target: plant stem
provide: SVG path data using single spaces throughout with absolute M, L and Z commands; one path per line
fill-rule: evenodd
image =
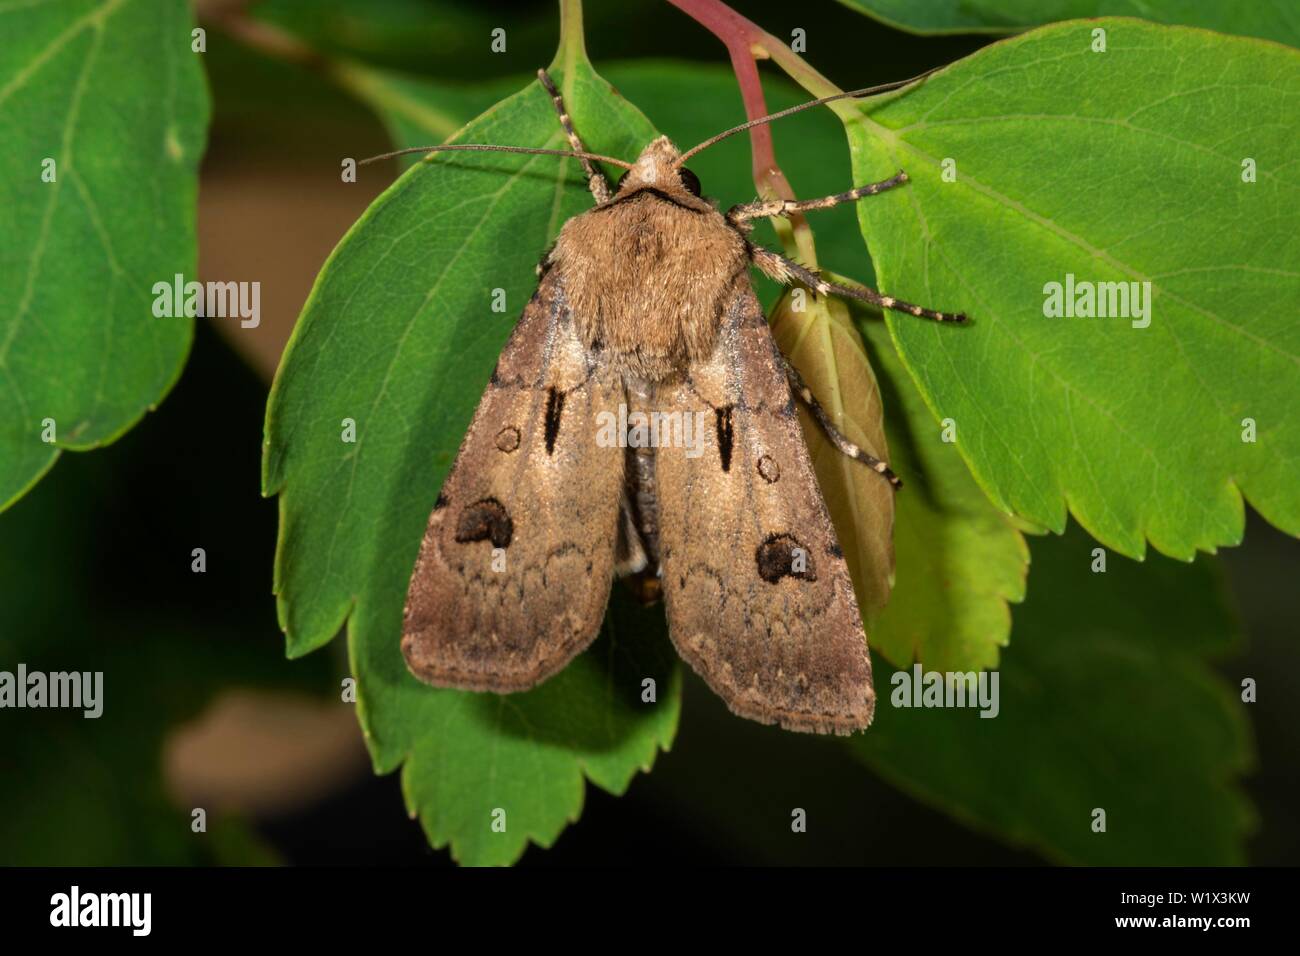
M 329 60 L 305 42 L 273 25 L 247 15 L 248 2 L 223 2 L 219 0 L 197 0 L 196 11 L 198 20 L 213 24 L 245 46 L 270 58 L 315 70 L 328 71 L 330 67 Z
M 563 69 L 565 82 L 569 82 L 573 64 L 587 59 L 584 30 L 582 4 L 581 0 L 559 0 L 560 12 L 560 39 L 559 46 L 553 66 Z
M 771 58 L 797 82 L 818 97 L 838 92 L 838 88 L 799 57 L 784 43 L 732 9 L 720 0 L 668 0 L 672 4 L 713 33 L 727 48 L 748 117 L 751 121 L 769 113 L 756 63 L 757 58 Z M 792 199 L 796 197 L 777 161 L 770 125 L 763 124 L 750 129 L 753 175 L 756 188 L 762 197 Z M 810 228 L 801 213 L 789 217 L 789 226 L 774 222 L 785 249 L 810 268 L 816 268 L 816 253 Z M 847 113 L 837 110 L 843 119 L 852 115 L 852 106 L 845 106 Z

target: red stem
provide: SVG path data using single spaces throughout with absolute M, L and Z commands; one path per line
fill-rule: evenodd
M 719 0 L 668 0 L 675 6 L 706 28 L 722 41 L 728 50 L 748 119 L 756 119 L 769 113 L 763 92 L 755 57 L 755 46 L 767 35 L 759 27 Z M 779 198 L 796 198 L 776 159 L 771 127 L 765 124 L 750 129 L 753 173 L 755 184 L 760 193 Z M 803 216 L 797 216 L 790 219 L 797 232 L 803 231 Z
M 764 95 L 751 44 L 751 38 L 757 30 L 754 24 L 717 0 L 668 0 L 674 5 L 705 27 L 723 42 L 729 53 L 748 119 L 752 120 L 768 113 Z M 770 126 L 762 125 L 749 130 L 752 145 L 753 173 L 756 185 L 761 185 L 774 169 L 779 174 Z

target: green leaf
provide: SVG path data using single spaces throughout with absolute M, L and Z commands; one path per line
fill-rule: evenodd
M 322 270 L 282 364 L 268 405 L 264 491 L 282 495 L 275 590 L 292 657 L 322 646 L 348 621 L 350 659 L 358 681 L 358 709 L 377 771 L 387 772 L 404 763 L 403 790 L 435 846 L 451 843 L 453 856 L 465 863 L 507 863 L 517 858 L 530 840 L 546 846 L 580 812 L 583 776 L 616 794 L 672 740 L 681 696 L 676 667 L 615 602 L 606 638 L 558 677 L 529 694 L 500 698 L 434 690 L 410 677 L 398 649 L 405 592 L 426 519 L 502 345 L 535 284 L 534 265 L 564 220 L 591 204 L 576 161 L 543 156 L 435 154 L 406 173 L 356 224 Z M 655 131 L 576 55 L 553 69 L 574 119 L 594 151 L 635 156 Z M 546 92 L 536 82 L 486 112 L 454 138 L 463 141 L 565 148 L 567 144 Z M 643 678 L 656 679 L 657 704 L 641 703 Z M 343 419 L 356 421 L 356 443 L 341 441 Z M 505 289 L 507 313 L 491 311 L 495 288 Z M 492 830 L 496 809 L 505 810 L 505 833 Z
M 423 689 L 427 702 L 420 715 L 439 722 L 419 735 L 403 769 L 402 784 L 409 813 L 419 816 L 433 847 L 451 846 L 453 858 L 471 864 L 509 864 L 519 857 L 528 841 L 549 848 L 567 824 L 578 820 L 583 804 L 584 777 L 608 792 L 623 795 L 637 770 L 649 771 L 659 748 L 666 749 L 676 733 L 681 693 L 681 671 L 665 632 L 660 608 L 641 609 L 617 586 L 600 639 L 562 672 L 532 691 L 516 695 L 494 695 Z M 646 680 L 653 680 L 657 703 L 642 701 Z
M 908 482 L 897 495 L 894 535 L 896 578 L 894 597 L 869 636 L 872 649 L 902 668 L 917 659 L 933 670 L 966 671 L 997 667 L 1000 648 L 1007 645 L 1011 630 L 1010 603 L 1023 601 L 1030 553 L 1021 531 L 989 502 L 976 484 L 953 444 L 944 441 L 944 429 L 936 424 L 896 354 L 883 323 L 873 320 L 860 325 L 867 339 L 888 413 L 885 420 L 893 467 Z
M 1127 19 L 1050 26 L 988 47 L 907 91 L 872 102 L 849 124 L 858 182 L 876 180 L 905 168 L 912 182 L 857 206 L 884 292 L 973 316 L 969 327 L 951 327 L 890 314 L 888 326 L 934 417 L 955 420 L 957 445 L 982 488 L 1000 508 L 1059 532 L 1069 510 L 1099 541 L 1130 556 L 1142 555 L 1148 538 L 1159 551 L 1181 558 L 1242 540 L 1245 498 L 1274 525 L 1300 534 L 1300 496 L 1295 493 L 1300 446 L 1300 419 L 1287 411 L 1300 364 L 1300 331 L 1292 307 L 1300 298 L 1300 242 L 1290 212 L 1300 206 L 1293 155 L 1300 94 L 1300 53 L 1280 46 Z M 1070 275 L 1091 282 L 1151 282 L 1150 327 L 1137 328 L 1129 318 L 1048 318 L 1045 287 Z M 1099 22 L 1108 30 L 1107 52 L 1092 52 L 1091 28 Z M 1257 182 L 1243 182 L 1243 159 L 1257 163 Z M 955 161 L 956 182 L 943 182 L 941 163 Z M 1244 419 L 1256 422 L 1257 441 L 1243 441 Z
M 845 4 L 889 25 L 920 34 L 1010 32 L 1063 20 L 1109 16 L 1132 16 L 1167 24 L 1200 27 L 1227 33 L 1274 40 L 1294 46 L 1300 45 L 1300 17 L 1293 6 L 1270 0 L 1229 3 L 1218 0 L 840 0 Z
M 887 434 L 887 459 L 907 482 L 898 494 L 875 473 L 851 461 L 831 446 L 820 426 L 801 412 L 805 438 L 817 470 L 819 486 L 844 547 L 872 649 L 900 667 L 918 660 L 937 670 L 977 670 L 997 665 L 999 648 L 1007 644 L 1011 627 L 1009 603 L 1023 600 L 1029 553 L 1021 533 L 979 490 L 953 446 L 945 441 L 899 361 L 881 321 L 862 322 L 861 330 L 869 339 L 871 360 L 843 302 L 816 299 L 797 313 L 784 300 L 772 317 L 775 339 L 849 439 L 878 456 Z M 872 360 L 882 374 L 873 374 Z
M 467 121 L 517 91 L 526 80 L 515 78 L 498 79 L 463 85 L 439 83 L 387 70 L 383 70 L 343 60 L 331 66 L 330 73 L 335 80 L 374 109 L 384 123 L 392 141 L 402 147 L 432 145 L 443 142 L 460 129 Z M 422 157 L 417 153 L 399 158 L 404 169 L 419 162 Z
M 87 450 L 113 441 L 160 401 L 177 379 L 193 334 L 191 318 L 159 319 L 152 314 L 153 283 L 195 274 L 196 172 L 205 142 L 208 102 L 197 54 L 190 52 L 191 13 L 183 0 L 65 0 L 59 3 L 8 3 L 0 7 L 0 126 L 6 146 L 0 152 L 0 373 L 0 509 L 12 503 L 50 469 L 62 449 Z M 54 441 L 43 440 L 52 419 Z
M 935 34 L 977 32 L 1004 32 L 1015 28 L 1006 23 L 990 23 L 985 17 L 969 11 L 967 0 L 839 0 L 842 4 L 865 14 L 889 26 L 921 34 Z
M 350 0 L 261 0 L 249 8 L 250 15 L 296 36 L 326 56 L 337 59 L 359 59 L 391 68 L 461 77 L 477 72 L 490 73 L 503 69 L 500 64 L 533 64 L 533 69 L 551 55 L 554 45 L 554 4 L 515 5 L 508 13 L 490 4 L 474 4 L 456 0 L 368 0 L 363 5 Z M 505 51 L 493 50 L 494 29 L 505 29 Z
M 880 703 L 872 729 L 848 745 L 888 780 L 970 824 L 1062 862 L 1101 865 L 1224 865 L 1244 862 L 1243 841 L 1253 816 L 1235 778 L 1251 764 L 1252 748 L 1242 703 L 1206 664 L 1237 645 L 1236 625 L 1224 607 L 1223 585 L 1213 561 L 1203 557 L 1190 567 L 1157 557 L 1140 564 L 1112 558 L 1105 573 L 1092 573 L 1091 541 L 1074 529 L 1063 536 L 1034 539 L 1034 588 L 1017 615 L 1018 641 L 999 671 L 999 713 L 988 720 L 973 709 L 909 709 L 891 705 L 910 672 L 880 666 L 875 675 Z M 1106 812 L 1106 832 L 1093 832 L 1093 813 L 1098 807 Z

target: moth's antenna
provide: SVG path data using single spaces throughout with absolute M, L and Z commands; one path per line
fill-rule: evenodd
M 549 155 L 584 158 L 617 166 L 629 170 L 633 168 L 633 164 L 611 157 L 592 153 L 551 149 L 487 144 L 446 144 L 442 145 L 406 148 L 370 157 L 359 161 L 358 166 L 412 153 L 426 153 L 438 151 L 489 151 Z
M 680 166 L 689 158 L 722 140 L 742 131 L 839 99 L 859 97 L 885 92 L 905 86 L 922 79 L 942 68 L 936 67 L 909 79 L 882 84 L 875 86 L 836 94 L 818 99 L 765 116 L 752 120 L 720 133 L 712 137 L 682 154 L 674 165 Z

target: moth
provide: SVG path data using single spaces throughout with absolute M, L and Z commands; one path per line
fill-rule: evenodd
M 409 586 L 400 648 L 411 673 L 429 685 L 506 694 L 530 689 L 561 670 L 597 637 L 614 577 L 630 576 L 645 600 L 662 599 L 675 649 L 737 715 L 797 731 L 846 734 L 868 727 L 875 707 L 868 647 L 850 576 L 801 433 L 796 401 L 803 402 L 837 448 L 899 486 L 887 464 L 847 440 L 777 348 L 748 276 L 752 265 L 781 283 L 799 282 L 820 295 L 839 294 L 940 321 L 965 321 L 965 315 L 934 311 L 867 290 L 843 288 L 749 239 L 753 219 L 827 208 L 901 186 L 906 173 L 818 200 L 760 200 L 722 211 L 702 196 L 699 179 L 683 164 L 691 155 L 727 136 L 794 110 L 742 124 L 682 154 L 666 136 L 650 142 L 634 163 L 591 153 L 583 145 L 549 76 L 538 71 L 573 150 L 461 144 L 398 151 L 495 150 L 578 157 L 596 205 L 566 222 L 538 268 L 538 286 L 505 346 L 428 521 Z M 710 438 L 704 453 L 666 441 L 636 448 L 597 439 L 601 422 L 621 413 L 629 420 L 671 415 L 705 423 Z M 626 170 L 612 188 L 595 161 Z M 863 95 L 900 84 L 840 95 Z

